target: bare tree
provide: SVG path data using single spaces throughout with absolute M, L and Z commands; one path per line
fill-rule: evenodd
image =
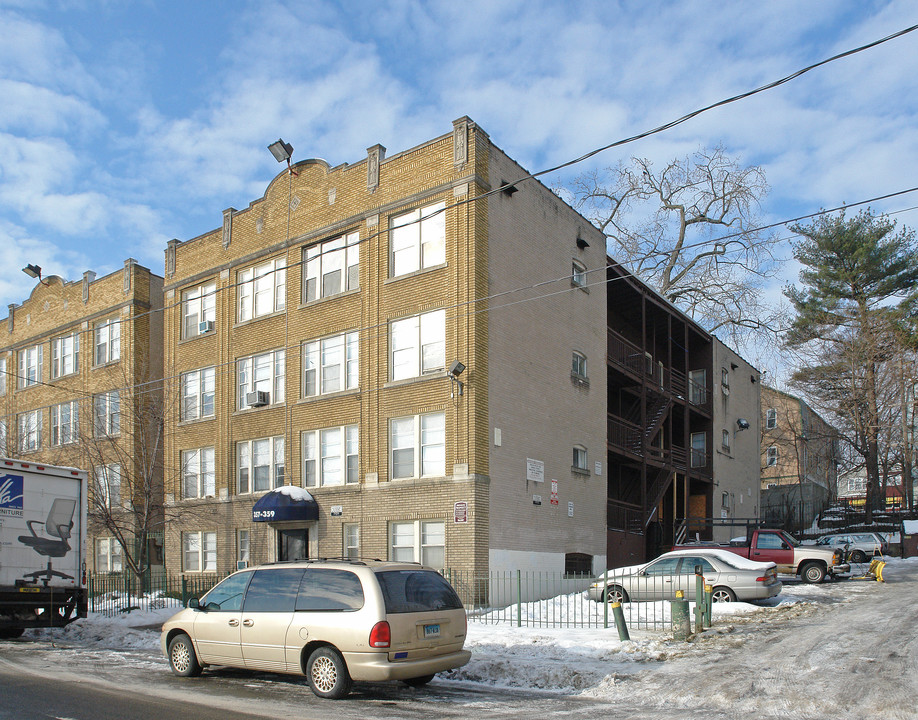
M 762 294 L 767 283 L 777 273 L 778 263 L 774 251 L 778 238 L 757 228 L 757 210 L 768 189 L 763 170 L 756 166 L 744 167 L 720 146 L 712 150 L 702 149 L 690 156 L 676 159 L 657 171 L 648 159 L 632 158 L 631 163 L 581 175 L 567 188 L 576 206 L 607 235 L 612 256 L 711 332 L 722 331 L 738 346 L 744 345 L 750 334 L 777 330 L 778 309 L 768 306 Z

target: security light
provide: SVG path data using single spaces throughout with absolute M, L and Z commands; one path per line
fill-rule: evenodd
M 455 389 L 453 386 L 458 386 L 458 395 L 462 397 L 464 387 L 462 382 L 458 378 L 463 373 L 466 368 L 465 364 L 455 359 L 450 365 L 448 371 L 448 376 L 451 382 L 451 398 L 455 397 Z
M 285 142 L 281 139 L 277 139 L 279 140 L 267 146 L 269 150 L 278 162 L 289 161 L 292 156 L 293 146 Z
M 457 378 L 463 373 L 466 367 L 461 361 L 456 360 L 451 363 L 448 372 L 452 377 Z
M 749 421 L 743 418 L 739 418 L 737 421 L 737 426 L 740 431 L 744 430 L 749 429 L 750 425 Z
M 44 284 L 48 284 L 42 279 L 41 274 L 41 267 L 33 264 L 28 264 L 21 270 L 26 274 L 33 278 L 38 279 L 40 283 Z

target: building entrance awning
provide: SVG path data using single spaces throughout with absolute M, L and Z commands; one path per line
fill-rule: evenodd
M 315 500 L 309 492 L 302 488 L 286 485 L 269 492 L 263 496 L 253 505 L 252 518 L 254 522 L 276 522 L 299 521 L 305 522 L 318 520 L 319 514 L 318 506 Z

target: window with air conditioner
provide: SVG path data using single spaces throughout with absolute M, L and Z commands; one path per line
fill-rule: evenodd
M 186 339 L 210 332 L 214 330 L 216 306 L 216 282 L 202 284 L 182 292 L 182 337 Z
M 236 363 L 237 398 L 237 409 L 242 410 L 254 407 L 261 407 L 265 405 L 283 403 L 285 396 L 285 351 L 282 349 L 238 359 Z

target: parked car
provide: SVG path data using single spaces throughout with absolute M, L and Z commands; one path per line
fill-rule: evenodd
M 677 590 L 683 590 L 685 599 L 694 600 L 696 588 L 695 567 L 700 565 L 704 576 L 704 583 L 713 587 L 713 602 L 747 601 L 771 598 L 781 592 L 782 584 L 778 578 L 776 563 L 752 561 L 721 549 L 694 549 L 667 552 L 654 560 L 640 565 L 610 570 L 605 578 L 599 578 L 588 588 L 588 597 L 597 602 L 632 602 L 670 600 L 675 599 Z
M 400 680 L 412 686 L 425 685 L 439 672 L 463 666 L 470 658 L 470 652 L 463 649 L 467 628 L 464 606 L 452 586 L 436 571 L 411 563 L 370 561 L 309 561 L 266 565 L 233 573 L 199 599 L 195 598 L 162 626 L 161 647 L 176 676 L 197 676 L 208 664 L 305 675 L 313 692 L 321 697 L 338 699 L 348 694 L 354 681 Z
M 849 532 L 821 536 L 815 544 L 833 547 L 841 547 L 846 551 L 848 559 L 852 562 L 863 563 L 877 555 L 886 555 L 889 549 L 887 540 L 875 532 Z

